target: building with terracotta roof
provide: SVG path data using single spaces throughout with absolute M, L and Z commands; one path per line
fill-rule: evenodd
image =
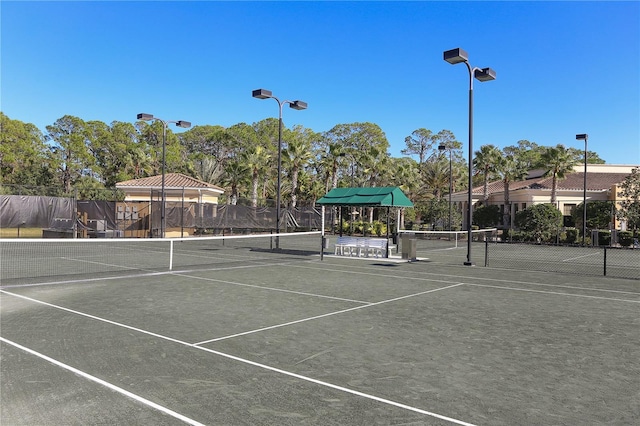
M 215 185 L 178 173 L 167 173 L 165 177 L 165 194 L 167 223 L 166 236 L 188 236 L 190 231 L 182 226 L 185 220 L 185 216 L 202 217 L 207 214 L 215 215 L 219 197 L 224 193 L 223 189 Z M 140 237 L 157 236 L 160 228 L 160 210 L 158 202 L 162 199 L 162 175 L 158 175 L 144 178 L 124 181 L 116 183 L 116 188 L 122 190 L 125 194 L 125 201 L 116 203 L 116 221 L 124 222 L 125 235 Z
M 169 173 L 165 175 L 165 185 L 166 201 L 171 202 L 202 203 L 217 204 L 219 196 L 224 193 L 223 189 L 217 186 L 188 176 L 180 173 Z M 125 201 L 150 201 L 153 193 L 156 198 L 161 193 L 162 185 L 162 175 L 157 175 L 144 178 L 124 181 L 116 183 L 116 188 L 122 190 L 125 194 Z
M 526 180 L 509 183 L 509 196 L 510 206 L 505 207 L 504 196 L 504 186 L 502 181 L 494 181 L 489 183 L 488 191 L 489 197 L 487 205 L 498 205 L 503 215 L 510 214 L 513 219 L 517 212 L 536 204 L 551 203 L 552 177 L 543 177 L 543 170 L 535 170 L 530 172 Z M 620 185 L 636 166 L 629 165 L 587 164 L 587 188 L 586 195 L 587 201 L 609 201 L 620 202 Z M 584 174 L 584 164 L 575 165 L 574 172 L 566 175 L 564 179 L 558 180 L 558 186 L 556 196 L 556 205 L 566 219 L 570 218 L 572 209 L 583 202 Z M 462 212 L 466 211 L 468 191 L 453 193 L 451 198 L 454 206 Z M 474 206 L 483 201 L 483 185 L 472 188 L 472 197 Z M 612 217 L 612 229 L 619 229 L 625 226 Z M 462 229 L 466 229 L 465 221 Z

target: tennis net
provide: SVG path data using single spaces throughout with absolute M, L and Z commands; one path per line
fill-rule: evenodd
M 101 277 L 126 275 L 143 272 L 149 273 L 223 266 L 231 264 L 280 262 L 320 254 L 321 238 L 319 231 L 290 233 L 179 238 L 144 239 L 0 239 L 0 285 L 4 286 L 35 281 L 47 281 L 51 278 L 71 277 L 81 275 L 87 277 Z
M 468 239 L 468 231 L 422 231 L 400 230 L 400 238 L 404 235 L 412 235 L 416 238 L 418 250 L 432 250 L 457 248 L 467 243 Z M 486 229 L 472 230 L 472 242 L 480 242 L 491 241 L 496 238 L 497 232 L 497 228 L 488 228 Z

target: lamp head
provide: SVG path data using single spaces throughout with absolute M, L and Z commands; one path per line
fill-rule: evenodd
M 444 144 L 440 144 L 438 147 L 439 152 L 440 151 L 442 151 L 446 150 L 446 146 Z
M 576 140 L 587 140 L 588 138 L 588 134 L 577 134 L 576 136 Z
M 177 127 L 185 128 L 189 128 L 191 127 L 191 123 L 190 122 L 179 120 L 176 124 Z
M 258 89 L 252 91 L 252 97 L 260 99 L 267 99 L 272 97 L 272 92 L 268 90 L 264 89 Z
M 468 61 L 468 56 L 467 52 L 459 48 L 448 50 L 444 52 L 443 57 L 445 61 L 451 64 L 456 64 Z
M 137 119 L 140 120 L 146 121 L 153 120 L 154 118 L 154 116 L 152 114 L 140 113 L 138 114 L 137 115 Z
M 490 81 L 496 79 L 496 73 L 493 69 L 489 68 L 484 68 L 480 70 L 476 69 L 474 73 L 474 77 L 478 80 L 482 82 Z
M 303 101 L 297 100 L 295 101 L 294 101 L 289 104 L 290 108 L 298 110 L 302 110 L 307 109 L 307 103 Z

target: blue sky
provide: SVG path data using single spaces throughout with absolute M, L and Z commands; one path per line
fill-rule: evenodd
M 276 101 L 252 99 L 251 90 L 265 87 L 281 99 L 307 101 L 308 111 L 284 110 L 285 125 L 299 124 L 322 133 L 337 124 L 369 121 L 380 125 L 391 145 L 390 155 L 401 156 L 405 137 L 422 126 L 435 132 L 448 128 L 467 148 L 468 74 L 464 64 L 453 66 L 443 61 L 442 52 L 459 46 L 467 51 L 472 66 L 493 68 L 498 74 L 495 82 L 474 82 L 474 150 L 489 142 L 501 148 L 525 139 L 544 145 L 563 144 L 583 149 L 583 141 L 575 141 L 575 133 L 589 133 L 589 147 L 610 164 L 640 164 L 640 2 L 271 2 L 99 2 L 1 1 L 0 108 L 10 118 L 33 123 L 42 130 L 67 113 L 88 120 L 135 122 L 136 113 L 147 112 L 166 120 L 187 120 L 196 125 L 232 125 L 243 121 L 249 124 L 278 114 Z

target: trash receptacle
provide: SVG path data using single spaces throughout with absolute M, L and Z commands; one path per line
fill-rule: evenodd
M 328 237 L 323 236 L 322 239 L 322 248 L 326 250 L 327 249 L 329 249 L 330 242 Z
M 412 261 L 416 261 L 416 239 L 415 234 L 402 234 L 401 240 L 402 252 L 402 259 L 407 259 Z

